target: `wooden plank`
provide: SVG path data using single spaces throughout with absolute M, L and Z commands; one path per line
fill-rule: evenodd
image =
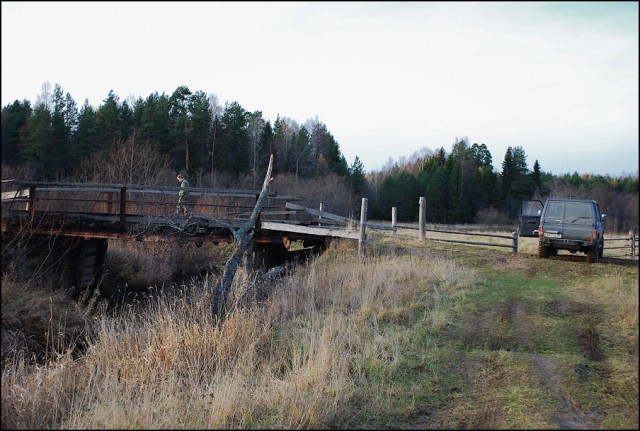
M 285 205 L 286 208 L 294 210 L 303 210 L 312 216 L 319 217 L 318 222 L 328 224 L 333 223 L 327 220 L 330 220 L 336 222 L 347 223 L 351 223 L 355 226 L 359 226 L 360 221 L 341 216 L 334 214 L 305 207 L 287 202 Z M 391 230 L 395 231 L 398 230 L 394 227 L 385 225 L 377 224 L 367 223 L 367 227 L 372 229 L 381 230 Z
M 119 193 L 121 189 L 115 188 L 109 188 L 105 187 L 101 188 L 77 187 L 40 187 L 36 188 L 36 193 L 55 192 L 72 192 L 76 193 L 81 192 L 115 192 Z
M 313 209 L 288 202 L 285 204 L 285 208 L 295 210 L 304 210 L 309 214 L 316 217 L 320 217 L 328 219 L 342 222 L 347 223 L 352 220 L 346 217 L 345 217 L 330 213 Z
M 262 211 L 260 212 L 261 216 L 270 215 L 294 215 L 298 212 L 294 211 Z M 252 214 L 249 212 L 245 212 L 243 213 L 238 213 L 238 215 L 243 216 L 249 216 Z
M 312 225 L 335 225 L 345 227 L 348 225 L 344 221 L 340 221 L 332 220 L 327 218 L 323 218 L 321 219 L 313 220 L 309 220 L 305 223 L 303 224 Z
M 344 230 L 339 230 L 323 227 L 317 227 L 293 225 L 287 223 L 271 222 L 262 222 L 262 230 L 269 230 L 304 234 L 329 237 L 335 237 L 358 240 L 360 235 L 356 232 L 351 232 Z
M 6 192 L 2 192 L 1 196 L 1 200 L 4 201 L 16 199 L 21 198 L 28 198 L 29 196 L 29 190 L 27 189 L 23 189 L 21 190 Z M 25 199 L 21 199 L 19 200 L 23 200 Z
M 399 230 L 395 227 L 389 225 L 373 224 L 368 223 L 366 224 L 367 228 L 368 228 L 376 230 L 390 230 L 395 231 Z

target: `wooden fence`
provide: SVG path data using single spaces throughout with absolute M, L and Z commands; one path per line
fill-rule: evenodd
M 628 237 L 611 238 L 605 237 L 605 251 L 612 250 L 626 250 L 629 252 L 615 255 L 616 254 L 609 255 L 606 257 L 629 257 L 633 259 L 638 257 L 639 238 L 636 234 L 635 231 L 631 230 Z M 619 244 L 622 242 L 626 242 L 626 244 L 610 246 L 607 246 L 612 242 Z
M 517 254 L 519 245 L 519 236 L 517 226 L 514 230 L 511 235 L 504 235 L 485 233 L 426 228 L 425 219 L 425 202 L 424 197 L 420 197 L 419 204 L 419 218 L 418 227 L 409 225 L 400 226 L 397 222 L 397 207 L 392 208 L 391 226 L 372 225 L 372 229 L 390 229 L 396 232 L 398 228 L 412 230 L 418 230 L 418 239 L 422 241 L 428 239 L 434 241 L 496 247 L 510 248 L 513 254 Z M 629 257 L 633 259 L 638 257 L 638 237 L 635 231 L 631 230 L 628 237 L 616 238 L 611 238 L 605 237 L 605 251 L 622 250 L 628 250 L 628 253 L 616 254 L 607 253 L 607 257 Z M 501 243 L 456 239 L 427 237 L 427 232 L 432 232 L 438 234 L 482 237 L 503 239 L 509 241 L 506 243 Z M 363 216 L 360 221 L 366 223 L 366 203 L 363 198 Z M 361 243 L 363 240 L 365 234 L 361 233 Z M 623 240 L 626 244 L 616 245 Z M 613 242 L 615 245 L 608 245 Z
M 366 212 L 367 201 L 364 197 L 361 210 L 360 251 L 362 255 L 363 246 L 366 236 L 365 229 L 368 227 L 377 230 L 391 230 L 395 233 L 399 229 L 418 230 L 418 239 L 422 241 L 428 239 L 434 241 L 475 245 L 510 248 L 515 255 L 518 251 L 518 238 L 517 227 L 511 235 L 504 235 L 474 232 L 464 231 L 457 231 L 437 229 L 430 229 L 426 228 L 425 219 L 425 202 L 424 197 L 420 197 L 419 206 L 419 220 L 418 227 L 406 225 L 401 226 L 397 224 L 397 207 L 392 207 L 392 222 L 390 226 L 375 224 L 369 224 L 366 220 Z M 510 241 L 507 243 L 501 243 L 477 241 L 431 237 L 427 238 L 426 232 L 467 236 L 472 236 L 505 239 Z

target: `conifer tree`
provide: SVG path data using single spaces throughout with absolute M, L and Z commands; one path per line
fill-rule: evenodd
M 27 145 L 25 149 L 25 159 L 34 170 L 37 177 L 47 179 L 51 178 L 53 171 L 53 167 L 51 161 L 51 148 L 53 140 L 53 134 L 50 108 L 44 103 L 38 103 L 35 107 L 28 123 L 29 135 L 27 139 Z
M 84 104 L 80 110 L 77 129 L 75 136 L 76 155 L 75 160 L 77 168 L 82 162 L 98 152 L 100 148 L 98 140 L 99 138 L 97 126 L 97 114 L 93 107 L 85 100 Z
M 2 109 L 1 120 L 1 154 L 3 164 L 10 166 L 20 166 L 23 162 L 23 154 L 25 150 L 25 143 L 24 139 L 28 133 L 28 122 L 31 116 L 31 103 L 26 99 L 21 102 L 17 100 Z
M 219 168 L 223 171 L 237 176 L 249 171 L 249 138 L 247 126 L 248 125 L 249 113 L 237 102 L 235 101 L 226 105 L 221 120 L 221 137 L 219 146 L 220 150 L 216 159 L 220 161 Z
M 365 177 L 364 166 L 357 154 L 354 161 L 349 170 L 349 174 L 352 187 L 354 192 L 358 195 L 365 195 L 366 187 L 366 181 Z
M 189 177 L 190 171 L 189 132 L 189 101 L 192 94 L 188 87 L 182 85 L 176 89 L 170 98 L 171 108 L 170 114 L 172 123 L 172 131 L 171 135 L 174 142 L 174 148 L 171 155 L 174 167 L 179 171 L 183 169 Z

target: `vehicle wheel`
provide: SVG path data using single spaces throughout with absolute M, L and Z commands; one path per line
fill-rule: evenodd
M 598 262 L 599 253 L 599 249 L 598 245 L 594 245 L 596 246 L 590 247 L 587 251 L 587 262 L 590 263 L 594 263 Z
M 538 250 L 538 254 L 539 258 L 548 258 L 550 253 L 550 251 L 549 247 L 546 246 L 541 243 L 539 243 Z

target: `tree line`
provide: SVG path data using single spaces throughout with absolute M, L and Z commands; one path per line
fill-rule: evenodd
M 331 171 L 341 175 L 348 174 L 347 163 L 341 153 L 337 142 L 322 122 L 310 119 L 303 127 L 290 119 L 278 116 L 273 124 L 264 119 L 261 111 L 249 112 L 237 102 L 227 103 L 222 109 L 214 95 L 208 95 L 201 91 L 191 92 L 187 86 L 180 86 L 170 95 L 154 93 L 143 99 L 122 101 L 111 91 L 97 110 L 86 101 L 80 109 L 68 92 L 66 96 L 57 83 L 51 93 L 45 86 L 34 107 L 28 100 L 16 101 L 2 109 L 2 149 L 3 163 L 11 166 L 26 165 L 33 176 L 49 180 L 73 175 L 82 164 L 92 157 L 112 151 L 122 142 L 132 138 L 136 146 L 148 145 L 164 158 L 167 165 L 192 177 L 214 170 L 238 176 L 251 173 L 260 178 L 266 169 L 270 155 L 274 154 L 275 168 L 279 173 L 295 173 L 301 176 L 319 176 Z
M 575 173 L 558 176 L 543 171 L 538 160 L 533 162 L 533 169 L 529 170 L 525 149 L 520 146 L 508 147 L 501 164 L 501 171 L 496 172 L 493 166 L 492 155 L 485 144 L 470 144 L 467 138 L 456 138 L 449 154 L 443 147 L 425 154 L 401 165 L 395 164 L 384 171 L 370 174 L 367 183 L 367 194 L 372 202 L 369 212 L 372 218 L 390 220 L 390 208 L 396 206 L 398 221 L 417 222 L 419 197 L 425 196 L 426 222 L 443 224 L 474 223 L 511 225 L 518 216 L 522 200 L 537 199 L 543 201 L 550 196 L 558 196 L 596 199 L 607 212 L 609 228 L 618 231 L 625 231 L 638 228 L 638 176 L 616 177 Z
M 273 175 L 282 175 L 322 185 L 328 177 L 340 178 L 349 194 L 342 197 L 342 207 L 359 212 L 359 197 L 368 197 L 370 218 L 389 220 L 392 206 L 398 207 L 398 221 L 417 221 L 419 196 L 426 196 L 427 223 L 446 223 L 499 222 L 512 219 L 518 212 L 521 199 L 543 198 L 552 194 L 570 194 L 576 197 L 599 197 L 616 208 L 620 225 L 637 227 L 638 176 L 619 177 L 570 174 L 558 176 L 543 171 L 537 159 L 529 171 L 525 149 L 519 145 L 506 149 L 500 171 L 494 171 L 492 155 L 485 144 L 469 143 L 467 138 L 456 138 L 449 153 L 442 147 L 434 151 L 429 150 L 407 162 L 393 164 L 380 170 L 366 173 L 358 155 L 349 166 L 335 138 L 319 119 L 309 119 L 302 125 L 289 118 L 278 115 L 273 124 L 258 111 L 249 112 L 236 101 L 221 106 L 216 96 L 180 86 L 170 95 L 154 93 L 147 97 L 122 101 L 112 90 L 97 109 L 86 101 L 79 109 L 74 99 L 57 84 L 51 89 L 47 82 L 33 107 L 28 100 L 16 101 L 2 108 L 2 129 L 1 140 L 3 171 L 9 168 L 30 179 L 75 181 L 102 178 L 106 167 L 112 174 L 111 181 L 123 183 L 143 183 L 159 169 L 163 168 L 186 174 L 194 186 L 206 186 L 205 177 L 223 174 L 256 186 L 264 175 L 271 153 L 274 157 Z M 628 201 L 637 209 L 628 211 Z

